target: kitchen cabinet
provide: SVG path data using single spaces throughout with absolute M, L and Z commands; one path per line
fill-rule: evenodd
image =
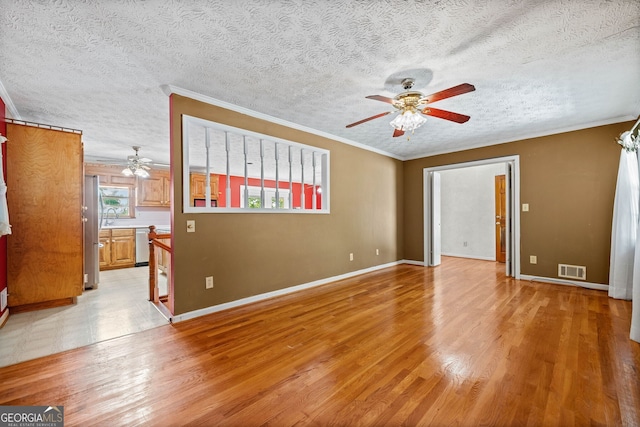
M 194 200 L 198 199 L 205 200 L 206 196 L 206 174 L 196 173 L 190 173 L 190 205 L 195 206 Z M 219 176 L 215 174 L 210 174 L 211 196 L 211 200 L 217 200 L 218 196 Z
M 82 214 L 83 158 L 81 134 L 9 123 L 7 127 L 7 158 L 9 162 L 7 177 L 7 203 L 11 216 L 12 234 L 7 236 L 7 261 L 8 305 L 13 313 L 70 304 L 83 292 L 83 227 Z
M 137 178 L 137 206 L 158 207 L 170 207 L 170 176 L 168 171 L 152 170 L 148 178 Z
M 125 186 L 133 188 L 136 184 L 135 177 L 126 176 L 122 174 L 123 166 L 85 163 L 85 175 L 97 175 L 99 178 L 99 182 L 101 186 Z
M 135 267 L 135 229 L 101 229 L 99 237 L 101 245 L 99 252 L 99 260 L 100 270 Z

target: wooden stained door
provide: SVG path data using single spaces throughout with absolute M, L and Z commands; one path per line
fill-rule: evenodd
M 506 238 L 507 240 L 506 232 L 506 188 L 505 175 L 497 175 L 495 178 L 495 224 L 496 246 L 496 262 L 506 263 Z
M 9 123 L 7 127 L 7 199 L 13 232 L 8 237 L 8 263 L 7 267 L 9 295 L 8 300 L 9 307 L 25 306 L 38 303 L 42 307 L 71 303 L 75 297 L 83 293 L 83 227 L 82 216 L 83 158 L 81 138 L 80 134 Z

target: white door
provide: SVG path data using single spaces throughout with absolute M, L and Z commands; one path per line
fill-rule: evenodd
M 426 191 L 424 193 L 424 210 L 425 214 L 424 233 L 425 253 L 424 255 L 425 265 L 430 266 L 435 266 L 440 265 L 441 261 L 441 188 L 440 181 L 441 177 L 438 172 L 424 170 L 424 186 Z
M 431 231 L 433 238 L 433 242 L 431 254 L 431 261 L 430 265 L 436 266 L 441 264 L 441 175 L 437 172 L 432 172 L 431 183 L 431 194 L 432 212 Z
M 514 215 L 516 208 L 514 194 L 515 172 L 513 162 L 507 162 L 505 171 L 506 203 L 506 242 L 506 275 L 514 277 L 516 276 L 516 269 L 513 261 L 516 259 L 516 234 L 514 231 Z

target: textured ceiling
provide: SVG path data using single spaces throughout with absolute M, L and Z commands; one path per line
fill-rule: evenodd
M 127 158 L 133 145 L 143 146 L 140 155 L 168 163 L 168 98 L 160 86 L 171 85 L 333 136 L 340 141 L 362 144 L 403 159 L 486 145 L 636 118 L 640 112 L 640 3 L 636 0 L 572 0 L 524 1 L 510 0 L 348 1 L 316 0 L 207 1 L 201 0 L 40 0 L 1 0 L 0 17 L 0 95 L 8 99 L 10 114 L 24 120 L 83 130 L 87 157 Z M 433 117 L 410 138 L 392 138 L 391 115 L 348 129 L 344 125 L 389 110 L 390 105 L 364 97 L 375 94 L 392 97 L 403 90 L 395 81 L 406 73 L 418 79 L 415 88 L 427 94 L 466 82 L 475 85 L 477 91 L 433 103 L 434 107 L 472 116 L 470 121 L 461 125 Z

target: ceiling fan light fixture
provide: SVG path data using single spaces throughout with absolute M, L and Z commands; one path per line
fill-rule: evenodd
M 122 172 L 123 175 L 131 177 L 132 176 L 136 176 L 142 178 L 147 178 L 151 175 L 147 171 L 147 169 L 151 169 L 144 163 L 150 162 L 152 160 L 146 158 L 140 159 L 138 154 L 139 146 L 132 146 L 135 152 L 135 156 L 129 156 L 128 160 L 128 164 L 126 168 Z
M 133 173 L 135 175 L 142 178 L 147 178 L 150 176 L 148 172 L 145 170 L 141 168 L 137 168 Z
M 409 109 L 407 109 L 401 114 L 395 117 L 389 124 L 396 129 L 403 131 L 413 131 L 424 124 L 427 121 L 425 117 L 418 113 Z

